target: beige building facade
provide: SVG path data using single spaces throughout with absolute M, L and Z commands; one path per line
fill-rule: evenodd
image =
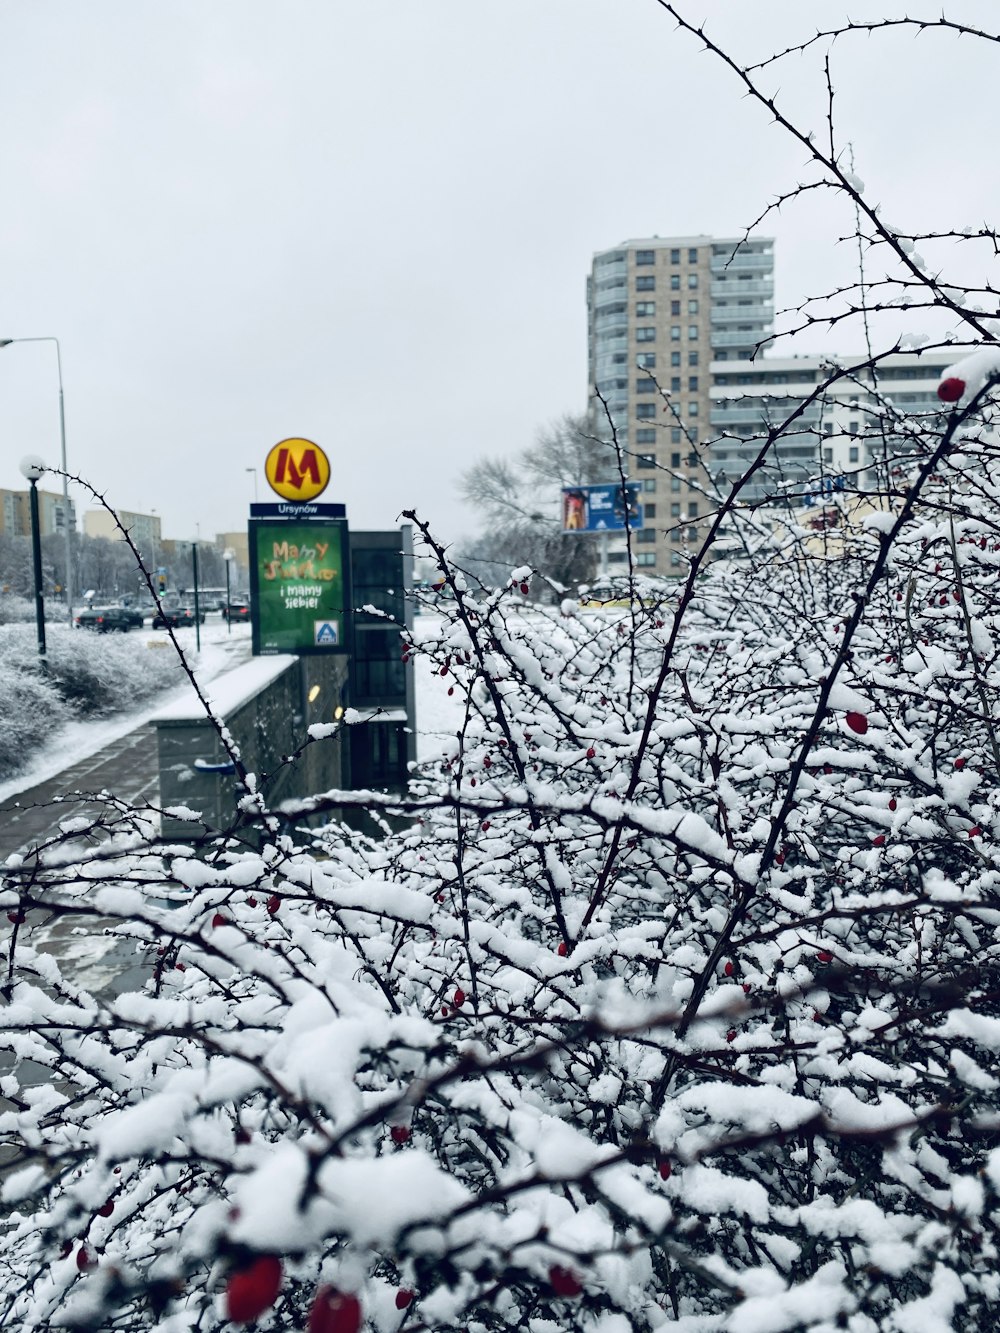
M 0 533 L 11 536 L 29 536 L 31 532 L 29 490 L 20 491 L 0 489 Z M 66 513 L 66 501 L 61 493 L 49 492 L 38 488 L 40 537 L 65 533 Z M 75 526 L 75 509 L 70 500 L 68 518 L 71 532 Z
M 594 432 L 608 439 L 610 415 L 617 441 L 623 449 L 630 479 L 643 485 L 644 527 L 635 534 L 635 559 L 640 572 L 679 576 L 686 567 L 686 553 L 697 545 L 708 509 L 703 493 L 709 477 L 710 397 L 713 361 L 747 361 L 773 331 L 773 240 L 693 236 L 630 240 L 594 256 L 587 284 L 590 420 Z M 609 453 L 609 481 L 617 475 L 613 456 Z M 610 559 L 625 562 L 625 553 L 612 551 Z

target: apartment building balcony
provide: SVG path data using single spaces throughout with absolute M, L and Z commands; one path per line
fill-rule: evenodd
M 713 327 L 711 331 L 710 341 L 713 348 L 726 348 L 735 347 L 746 348 L 749 352 L 759 343 L 764 341 L 771 336 L 771 330 L 763 327 L 746 330 L 724 330 Z
M 742 280 L 728 275 L 720 280 L 717 276 L 711 286 L 711 294 L 713 302 L 719 299 L 737 299 L 743 297 L 758 297 L 773 298 L 774 284 L 773 279 L 753 280 Z
M 772 304 L 761 302 L 755 302 L 750 305 L 739 305 L 734 302 L 723 307 L 713 301 L 711 308 L 711 318 L 713 325 L 726 322 L 739 322 L 748 323 L 752 321 L 765 323 L 769 326 L 773 323 L 774 309 Z
M 603 315 L 597 314 L 595 321 L 595 335 L 598 339 L 602 339 L 613 333 L 618 333 L 627 331 L 629 320 L 627 310 Z
M 711 273 L 734 275 L 747 272 L 754 273 L 773 273 L 774 261 L 773 253 L 747 252 L 737 252 L 734 256 L 730 250 L 724 254 L 718 255 L 713 254 L 710 263 Z
M 785 420 L 793 413 L 798 412 L 795 421 L 796 426 L 817 423 L 822 415 L 822 403 L 813 402 L 803 406 L 801 400 L 790 399 L 772 400 L 751 405 L 734 405 L 723 407 L 710 406 L 710 420 L 712 425 L 726 428 L 738 434 L 743 427 L 757 431 L 765 423 L 779 423 Z

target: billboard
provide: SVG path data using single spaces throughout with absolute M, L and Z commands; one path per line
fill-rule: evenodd
M 597 485 L 586 485 L 562 489 L 562 531 L 584 533 L 623 531 L 626 527 L 626 505 L 629 529 L 640 529 L 643 525 L 640 482 L 627 482 L 624 487 L 620 482 Z
M 251 519 L 249 528 L 253 654 L 262 655 L 281 653 L 324 654 L 349 651 L 349 558 L 347 524 L 343 519 L 283 519 Z

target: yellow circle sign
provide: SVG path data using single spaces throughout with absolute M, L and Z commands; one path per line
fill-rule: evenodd
M 270 450 L 265 462 L 265 475 L 268 483 L 275 492 L 284 499 L 293 502 L 304 502 L 314 499 L 322 493 L 330 480 L 330 463 L 323 450 L 313 442 L 300 438 L 290 438 L 281 441 Z

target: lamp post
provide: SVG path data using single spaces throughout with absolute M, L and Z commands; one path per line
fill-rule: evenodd
M 73 626 L 73 576 L 72 543 L 70 528 L 70 508 L 69 499 L 63 385 L 61 366 L 61 357 L 59 340 L 54 335 L 33 337 L 0 339 L 0 350 L 13 344 L 35 342 L 52 342 L 55 346 L 59 393 L 59 406 L 61 457 L 61 468 L 63 481 L 65 557 L 65 591 L 68 625 Z
M 231 634 L 231 563 L 235 558 L 235 551 L 230 547 L 226 547 L 223 553 L 223 558 L 225 563 L 226 579 L 226 608 L 225 613 L 227 624 L 227 634 Z
M 256 503 L 258 498 L 257 481 L 257 467 L 246 467 L 245 471 L 253 474 L 253 486 L 254 502 Z
M 46 469 L 43 460 L 35 455 L 27 455 L 20 462 L 20 470 L 30 484 L 30 508 L 33 576 L 35 600 L 38 653 L 44 669 L 46 663 L 46 643 L 40 536 L 39 509 L 37 489 L 37 482 Z

